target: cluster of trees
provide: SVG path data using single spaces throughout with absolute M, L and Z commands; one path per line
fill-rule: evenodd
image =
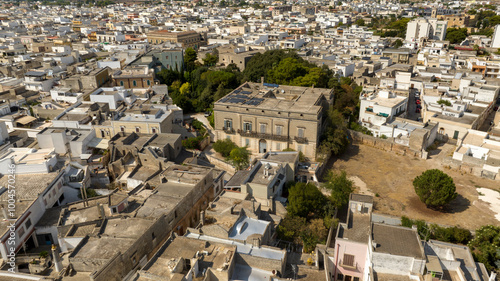
M 481 227 L 475 231 L 475 236 L 474 238 L 469 230 L 458 227 L 444 227 L 434 224 L 428 224 L 422 220 L 413 220 L 403 216 L 401 219 L 401 225 L 410 228 L 414 225 L 417 225 L 417 230 L 422 240 L 427 240 L 432 239 L 452 243 L 456 243 L 466 245 L 469 247 L 475 260 L 484 264 L 489 271 L 500 270 L 500 226 L 487 225 Z
M 476 26 L 479 30 L 472 34 L 483 35 L 490 37 L 494 34 L 494 27 L 500 23 L 500 16 L 495 13 L 496 8 L 490 9 L 492 7 L 486 6 L 482 6 L 478 8 L 486 8 L 478 12 L 475 8 L 468 11 L 468 14 L 475 15 L 477 20 Z
M 349 195 L 353 190 L 353 183 L 347 177 L 344 171 L 336 174 L 332 172 L 328 175 L 328 179 L 323 187 L 327 190 L 331 192 L 331 196 L 325 196 L 317 186 L 312 183 L 291 183 L 287 184 L 288 198 L 287 215 L 279 226 L 277 231 L 279 239 L 303 245 L 305 253 L 313 250 L 317 243 L 325 243 L 327 238 L 329 229 L 337 226 L 338 220 L 334 219 L 335 209 L 344 206 L 348 203 Z
M 468 32 L 467 28 L 448 28 L 447 30 L 446 37 L 445 39 L 451 42 L 449 43 L 451 44 L 459 44 L 464 40 L 465 40 L 468 34 Z
M 436 169 L 432 169 L 430 170 L 424 171 L 421 175 L 416 177 L 413 181 L 413 185 L 416 193 L 419 197 L 422 202 L 426 204 L 427 207 L 436 208 L 444 206 L 457 197 L 456 188 L 452 178 L 440 170 Z
M 245 169 L 249 165 L 250 153 L 246 147 L 239 147 L 233 142 L 229 139 L 220 140 L 216 141 L 213 145 L 213 149 L 227 159 L 231 163 L 239 170 Z
M 319 67 L 314 64 L 307 61 L 302 58 L 293 50 L 271 50 L 264 53 L 257 53 L 251 58 L 243 72 L 243 81 L 261 82 L 261 77 L 264 77 L 266 82 L 271 83 L 275 83 L 284 85 L 307 86 L 314 86 L 322 88 L 328 88 L 330 82 L 333 77 L 333 73 L 327 66 Z
M 158 77 L 161 82 L 169 86 L 169 92 L 173 102 L 182 108 L 187 112 L 200 112 L 205 111 L 212 107 L 214 101 L 218 100 L 238 86 L 241 82 L 242 75 L 238 68 L 234 65 L 230 65 L 225 68 L 215 70 L 210 68 L 218 61 L 218 53 L 207 54 L 203 65 L 199 63 L 196 51 L 191 48 L 187 48 L 185 52 L 184 59 L 185 66 L 182 66 L 180 70 L 176 70 L 164 69 L 158 73 Z
M 376 17 L 372 18 L 372 22 L 369 26 L 377 29 L 373 34 L 383 37 L 399 37 L 404 38 L 406 35 L 407 25 L 410 20 L 409 18 L 403 18 L 397 19 L 393 14 L 388 18 L 380 18 Z
M 495 270 L 498 272 L 500 268 L 500 226 L 487 225 L 483 226 L 476 230 L 475 234 L 475 238 L 471 240 L 468 244 L 476 261 L 483 263 L 487 269 L 491 271 Z
M 422 240 L 426 240 L 432 239 L 452 243 L 456 243 L 466 245 L 472 239 L 472 235 L 470 231 L 466 229 L 458 227 L 444 227 L 434 224 L 428 224 L 422 220 L 413 220 L 405 216 L 402 216 L 401 221 L 402 226 L 410 228 L 414 225 L 418 226 L 417 227 L 417 231 L 419 235 Z

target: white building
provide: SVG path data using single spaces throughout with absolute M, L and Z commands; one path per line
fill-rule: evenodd
M 407 26 L 406 41 L 412 42 L 419 41 L 423 38 L 438 40 L 444 40 L 446 36 L 447 21 L 441 21 L 436 19 L 430 18 L 419 18 L 408 22 Z
M 49 92 L 53 85 L 53 79 L 48 79 L 46 78 L 46 74 L 45 72 L 37 71 L 29 71 L 25 73 L 25 77 L 24 84 L 27 90 L 40 91 L 45 92 Z
M 53 148 L 47 149 L 40 149 L 38 150 L 30 148 L 10 148 L 0 156 L 0 174 L 7 175 L 12 173 L 17 174 L 46 173 L 50 172 L 57 162 L 57 158 Z M 10 167 L 11 165 L 15 165 L 15 169 L 13 171 Z
M 126 101 L 127 104 L 131 104 L 135 101 L 135 97 L 130 89 L 126 89 L 123 87 L 112 87 L 108 88 L 100 88 L 93 92 L 90 96 L 90 101 L 95 102 L 108 103 L 111 110 L 116 110 L 119 105 L 119 101 Z
M 359 122 L 371 131 L 375 136 L 379 136 L 381 126 L 392 120 L 393 118 L 402 114 L 407 110 L 408 97 L 399 96 L 387 90 L 381 90 L 377 93 L 370 94 L 363 94 L 360 98 L 361 101 L 360 110 Z
M 495 31 L 492 37 L 492 41 L 491 46 L 493 48 L 500 48 L 500 24 L 495 27 Z
M 70 88 L 55 87 L 54 89 L 50 90 L 50 95 L 51 93 L 52 100 L 60 102 L 67 102 L 72 104 L 82 100 L 83 93 L 73 93 Z

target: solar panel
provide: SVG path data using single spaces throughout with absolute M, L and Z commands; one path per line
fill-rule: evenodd
M 242 103 L 246 101 L 243 99 L 236 98 L 232 98 L 227 101 L 230 103 Z
M 276 88 L 280 86 L 277 84 L 267 83 L 263 83 L 264 86 L 268 87 L 272 87 Z
M 247 91 L 241 91 L 241 94 L 247 95 L 252 93 L 253 92 Z

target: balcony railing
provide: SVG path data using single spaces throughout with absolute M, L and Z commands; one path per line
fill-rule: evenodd
M 230 133 L 231 134 L 235 132 L 233 128 L 231 127 L 223 127 L 223 131 L 226 133 Z
M 280 135 L 276 135 L 259 133 L 254 131 L 250 131 L 238 129 L 237 132 L 239 134 L 242 136 L 250 137 L 255 138 L 267 139 L 271 140 L 280 141 L 289 141 L 289 137 L 288 136 Z
M 295 136 L 294 139 L 297 143 L 301 143 L 304 144 L 308 142 L 308 139 L 305 137 L 301 137 Z

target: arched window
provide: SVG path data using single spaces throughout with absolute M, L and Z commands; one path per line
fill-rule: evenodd
M 124 82 L 122 81 L 120 81 L 120 86 L 124 86 Z
M 147 85 L 150 86 L 151 84 L 150 80 L 147 80 Z
M 137 83 L 134 79 L 133 82 L 133 86 L 137 86 Z

